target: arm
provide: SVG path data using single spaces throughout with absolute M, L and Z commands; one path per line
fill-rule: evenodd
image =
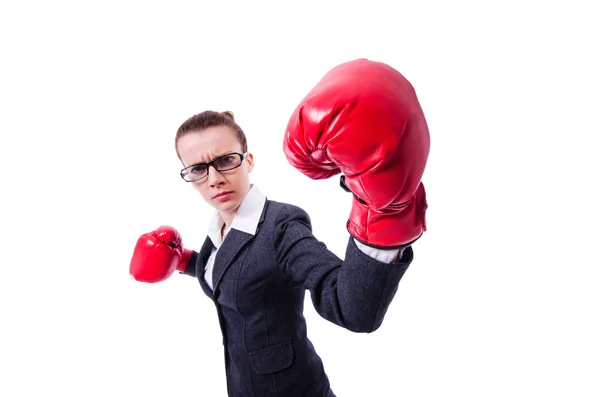
M 349 240 L 344 261 L 328 250 L 325 244 L 313 237 L 309 215 L 298 207 L 285 206 L 278 215 L 275 230 L 275 246 L 279 266 L 294 285 L 301 285 L 310 291 L 313 304 L 317 312 L 324 318 L 351 331 L 369 333 L 378 329 L 397 290 L 399 282 L 413 259 L 413 252 L 410 246 L 403 251 L 401 257 L 392 263 L 383 263 L 372 258 L 360 250 L 351 236 Z

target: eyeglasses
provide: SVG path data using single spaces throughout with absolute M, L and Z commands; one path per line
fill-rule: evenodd
M 209 167 L 212 165 L 218 172 L 231 170 L 237 168 L 242 164 L 243 160 L 247 157 L 248 153 L 247 152 L 243 154 L 232 153 L 219 157 L 208 163 L 199 163 L 182 169 L 180 173 L 181 177 L 187 182 L 193 182 L 205 178 L 208 174 Z

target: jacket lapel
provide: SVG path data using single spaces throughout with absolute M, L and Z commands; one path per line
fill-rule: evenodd
M 214 247 L 211 239 L 207 236 L 200 250 L 197 258 L 196 267 L 196 275 L 204 292 L 210 297 L 213 297 L 213 292 L 208 285 L 205 280 L 205 270 L 206 264 Z
M 217 253 L 215 260 L 213 272 L 213 289 L 215 292 L 224 275 L 227 269 L 243 249 L 254 237 L 258 232 L 265 218 L 268 201 L 266 200 L 254 235 L 243 232 L 232 228 L 223 242 Z
M 231 229 L 217 252 L 213 270 L 213 289 L 215 292 L 226 270 L 233 262 L 243 248 L 254 236 L 250 234 L 233 229 Z

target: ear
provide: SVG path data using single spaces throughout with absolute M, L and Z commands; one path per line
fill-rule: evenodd
M 248 164 L 248 172 L 251 173 L 254 167 L 254 161 L 252 153 L 248 153 L 246 160 Z

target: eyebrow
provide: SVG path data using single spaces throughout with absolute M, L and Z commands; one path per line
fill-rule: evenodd
M 186 168 L 199 165 L 205 165 L 209 163 L 210 162 L 214 161 L 219 158 L 225 156 L 236 153 L 237 152 L 231 151 L 229 151 L 225 153 L 217 156 L 213 158 L 208 162 L 196 162 L 186 167 Z

